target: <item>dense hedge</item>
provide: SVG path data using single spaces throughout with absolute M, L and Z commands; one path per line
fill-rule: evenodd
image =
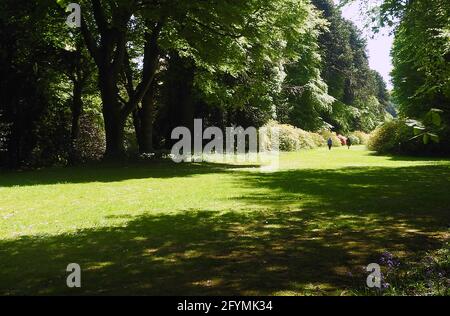
M 327 145 L 327 140 L 331 137 L 334 147 L 338 147 L 343 146 L 339 137 L 344 137 L 329 130 L 322 130 L 316 133 L 303 130 L 287 124 L 280 124 L 274 121 L 270 121 L 265 127 L 275 127 L 279 129 L 280 147 L 280 151 L 297 151 L 303 149 L 312 149 L 325 146 Z M 355 145 L 366 144 L 368 139 L 369 135 L 362 132 L 355 132 L 348 136 L 352 138 L 352 144 Z
M 405 122 L 400 120 L 393 121 L 387 122 L 376 129 L 372 134 L 368 144 L 368 148 L 379 153 L 397 153 L 401 152 L 402 143 L 406 143 L 409 140 L 414 137 L 413 132 L 408 126 L 406 126 Z
M 369 141 L 370 137 L 370 135 L 366 133 L 360 131 L 356 131 L 352 133 L 351 133 L 349 137 L 351 138 L 353 146 L 354 145 L 367 145 Z
M 424 144 L 422 138 L 415 138 L 414 132 L 412 128 L 406 124 L 406 120 L 399 119 L 391 121 L 385 123 L 376 129 L 371 135 L 368 144 L 368 148 L 381 154 L 408 154 L 417 155 L 444 154 L 449 153 L 449 149 L 448 138 L 444 135 L 448 135 L 448 130 L 443 130 L 440 143 L 436 144 L 434 143 Z
M 287 124 L 279 124 L 272 121 L 266 126 L 270 127 L 274 127 L 278 128 L 279 132 L 279 136 L 280 148 L 281 151 L 296 151 L 302 149 L 311 149 L 319 147 L 326 145 L 326 141 L 320 134 L 309 132 L 303 130 Z
M 320 132 L 323 137 L 325 142 L 324 145 L 326 145 L 329 138 L 331 138 L 333 143 L 333 147 L 341 147 L 342 145 L 341 141 L 337 135 L 337 134 L 328 130 L 323 130 Z

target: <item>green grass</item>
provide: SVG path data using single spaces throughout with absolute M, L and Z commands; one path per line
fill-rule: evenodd
M 280 171 L 262 174 L 258 168 L 246 165 L 149 163 L 126 166 L 99 166 L 0 173 L 0 294 L 73 294 L 240 295 L 297 295 L 346 293 L 365 284 L 364 266 L 377 260 L 382 252 L 388 251 L 405 261 L 423 252 L 440 248 L 448 236 L 450 220 L 450 161 L 441 159 L 402 158 L 374 155 L 360 146 L 352 149 L 340 148 L 329 151 L 324 149 L 282 154 Z M 82 289 L 70 289 L 65 286 L 66 266 L 74 261 L 82 266 Z

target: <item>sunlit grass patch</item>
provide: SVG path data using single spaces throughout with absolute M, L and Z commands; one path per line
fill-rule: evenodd
M 205 163 L 179 164 L 160 162 L 122 166 L 99 166 L 6 173 L 0 175 L 0 294 L 166 294 L 341 295 L 365 285 L 363 267 L 377 259 L 385 251 L 391 252 L 406 262 L 416 254 L 441 248 L 448 236 L 450 163 L 446 160 L 376 156 L 361 147 L 326 150 L 322 149 L 280 154 L 280 169 L 274 172 L 260 172 L 257 166 L 236 163 L 230 164 Z M 79 263 L 83 270 L 83 287 L 77 293 L 65 286 L 66 265 L 73 262 Z

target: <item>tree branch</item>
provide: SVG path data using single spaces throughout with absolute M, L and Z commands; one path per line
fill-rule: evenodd
M 134 93 L 133 76 L 133 74 L 130 62 L 130 58 L 127 49 L 125 52 L 124 68 L 125 82 L 125 87 L 129 96 L 130 100 Z
M 81 32 L 84 38 L 87 48 L 97 65 L 99 65 L 100 61 L 99 56 L 99 50 L 97 45 L 95 42 L 84 18 L 82 18 L 81 21 Z
M 152 32 L 146 34 L 146 42 L 144 52 L 144 62 L 143 75 L 141 81 L 136 88 L 133 94 L 128 103 L 123 109 L 123 115 L 128 116 L 142 100 L 145 95 L 150 87 L 153 80 L 155 76 L 159 64 L 160 50 L 158 44 L 158 39 L 162 30 L 163 22 L 157 22 Z
M 94 17 L 100 33 L 102 34 L 107 30 L 108 26 L 107 20 L 105 16 L 104 12 L 101 6 L 100 0 L 91 0 L 93 9 Z

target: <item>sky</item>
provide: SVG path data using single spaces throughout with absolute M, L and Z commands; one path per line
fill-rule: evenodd
M 389 32 L 386 30 L 374 35 L 370 31 L 364 29 L 364 18 L 360 12 L 358 3 L 353 2 L 353 3 L 342 8 L 342 13 L 345 18 L 355 23 L 363 32 L 366 37 L 368 44 L 369 63 L 371 68 L 378 71 L 383 77 L 387 83 L 388 89 L 392 89 L 390 73 L 393 68 L 390 55 L 390 51 L 393 44 L 393 35 L 389 35 Z M 370 37 L 374 36 L 374 38 Z

